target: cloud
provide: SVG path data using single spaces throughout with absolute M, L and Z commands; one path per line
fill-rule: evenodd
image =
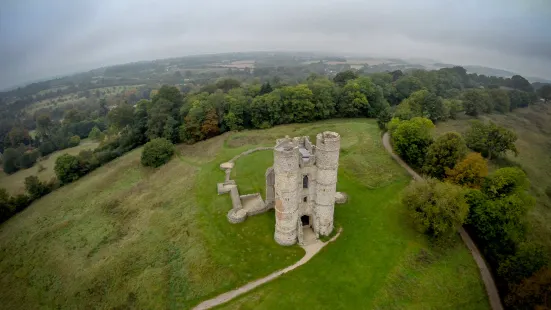
M 415 57 L 434 58 L 442 61 L 463 64 L 478 64 L 507 69 L 529 75 L 551 77 L 551 13 L 551 5 L 547 0 L 517 1 L 507 0 L 465 1 L 433 0 L 400 1 L 396 0 L 327 0 L 323 1 L 303 0 L 228 1 L 208 0 L 199 1 L 105 0 L 64 1 L 60 0 L 7 0 L 0 3 L 0 88 L 32 80 L 120 63 L 201 53 L 232 52 L 258 50 L 323 51 L 346 54 L 350 53 L 407 58 Z

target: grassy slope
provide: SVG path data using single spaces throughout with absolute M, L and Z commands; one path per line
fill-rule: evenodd
M 63 154 L 67 153 L 73 155 L 77 155 L 81 150 L 94 149 L 97 147 L 98 143 L 86 139 L 81 141 L 81 144 L 75 147 L 66 149 L 52 153 L 46 158 L 40 159 L 32 168 L 20 170 L 11 175 L 8 175 L 2 171 L 0 171 L 0 188 L 4 188 L 12 194 L 19 194 L 25 192 L 25 188 L 24 181 L 26 177 L 34 175 L 38 176 L 43 181 L 48 181 L 53 177 L 55 177 L 55 173 L 54 168 L 56 159 Z M 38 166 L 41 165 L 46 168 L 43 172 L 38 172 Z
M 343 135 L 343 144 L 339 188 L 351 194 L 351 203 L 337 208 L 336 223 L 344 228 L 343 235 L 305 266 L 237 301 L 260 307 L 274 305 L 295 306 L 309 300 L 316 309 L 322 302 L 342 307 L 369 304 L 383 308 L 416 304 L 428 307 L 487 308 L 484 291 L 475 265 L 465 248 L 458 242 L 457 247 L 439 255 L 427 248 L 426 240 L 407 225 L 396 197 L 408 180 L 403 171 L 383 152 L 375 122 L 363 120 L 338 121 L 282 126 L 267 130 L 226 134 L 192 146 L 178 146 L 180 156 L 158 169 L 142 168 L 139 162 L 140 150 L 136 150 L 41 199 L 0 227 L 0 300 L 0 308 L 10 309 L 47 307 L 82 308 L 188 308 L 203 300 L 289 265 L 298 260 L 304 251 L 298 247 L 280 247 L 273 241 L 274 213 L 270 212 L 257 216 L 237 225 L 228 224 L 225 216 L 231 205 L 228 195 L 215 195 L 215 184 L 224 178 L 218 164 L 256 145 L 272 145 L 275 138 L 284 135 L 311 135 L 323 130 L 337 130 Z M 244 192 L 263 190 L 264 185 L 255 185 L 271 162 L 270 152 L 259 152 L 237 162 L 235 175 Z
M 491 120 L 515 131 L 518 137 L 516 144 L 519 151 L 518 157 L 508 154 L 505 159 L 491 164 L 491 169 L 512 165 L 520 165 L 527 174 L 531 182 L 531 191 L 537 199 L 537 203 L 534 209 L 530 212 L 529 217 L 532 238 L 545 245 L 551 255 L 551 196 L 545 193 L 548 188 L 551 195 L 551 159 L 549 155 L 551 151 L 551 109 L 551 105 L 538 104 L 530 107 L 516 110 L 512 113 L 485 115 L 480 118 L 484 120 Z M 445 122 L 437 126 L 437 135 L 449 131 L 464 132 L 469 126 L 470 118 L 463 118 L 459 120 Z

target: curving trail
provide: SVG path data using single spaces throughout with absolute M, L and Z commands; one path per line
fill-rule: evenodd
M 209 309 L 211 308 L 227 302 L 236 297 L 250 291 L 259 286 L 273 280 L 282 275 L 306 263 L 325 246 L 329 243 L 334 241 L 338 237 L 342 231 L 342 227 L 333 238 L 326 242 L 318 240 L 307 245 L 302 246 L 306 253 L 299 261 L 292 265 L 271 274 L 263 278 L 250 282 L 247 284 L 234 290 L 224 293 L 212 299 L 201 302 L 201 303 L 193 308 L 193 310 L 198 310 Z
M 473 241 L 463 227 L 458 230 L 463 241 L 470 251 L 479 269 L 490 303 L 492 310 L 502 310 L 503 308 L 494 280 L 480 252 Z M 393 151 L 390 141 L 390 136 L 388 132 L 385 132 L 382 138 L 382 142 L 384 147 L 391 156 L 412 176 L 415 181 L 424 179 L 410 167 L 397 155 Z

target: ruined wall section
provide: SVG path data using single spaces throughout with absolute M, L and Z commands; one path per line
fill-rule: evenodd
M 316 146 L 315 150 L 317 172 L 316 181 L 316 197 L 315 201 L 316 227 L 316 231 L 320 234 L 326 236 L 332 232 L 333 228 L 333 224 L 334 208 L 338 168 L 340 144 L 340 134 L 333 132 L 324 132 L 316 135 Z

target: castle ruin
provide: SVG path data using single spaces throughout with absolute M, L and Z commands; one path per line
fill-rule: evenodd
M 312 144 L 307 136 L 291 138 L 287 137 L 278 139 L 274 148 L 274 162 L 273 167 L 269 167 L 266 172 L 266 199 L 262 200 L 260 194 L 239 195 L 235 181 L 228 179 L 234 162 L 239 156 L 266 149 L 262 148 L 250 150 L 221 165 L 221 169 L 226 170 L 226 182 L 218 184 L 218 194 L 230 192 L 233 207 L 228 214 L 228 220 L 233 223 L 243 222 L 246 217 L 274 208 L 276 217 L 274 240 L 278 243 L 284 245 L 302 244 L 305 232 L 314 233 L 316 238 L 329 235 L 333 230 L 333 219 L 335 202 L 343 203 L 347 200 L 344 194 L 336 192 L 336 188 L 340 146 L 340 137 L 338 133 L 332 132 L 323 132 L 316 135 L 316 145 Z

